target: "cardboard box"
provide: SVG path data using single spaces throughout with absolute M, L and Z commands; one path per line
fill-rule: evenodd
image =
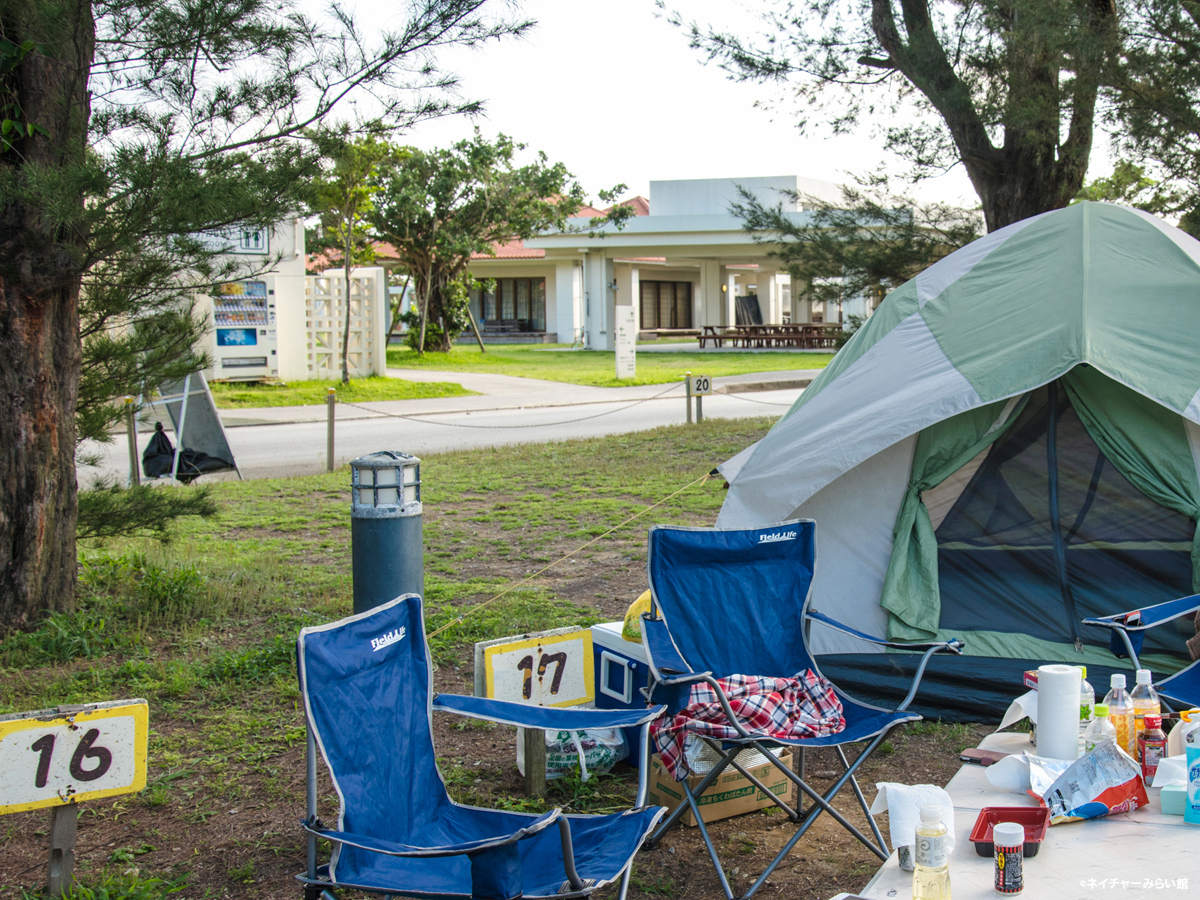
M 704 821 L 708 823 L 773 806 L 773 801 L 730 765 L 696 801 Z M 649 775 L 648 792 L 648 804 L 667 807 L 672 812 L 678 805 L 686 803 L 681 783 L 667 773 L 658 754 L 654 754 Z M 794 808 L 796 785 L 773 764 L 765 762 L 747 770 L 783 800 Z M 697 823 L 690 809 L 679 818 L 683 824 L 694 827 Z M 695 775 L 688 778 L 688 783 L 693 789 L 701 783 L 703 776 Z

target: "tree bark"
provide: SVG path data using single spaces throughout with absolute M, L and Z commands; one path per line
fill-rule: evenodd
M 342 384 L 348 384 L 350 379 L 348 367 L 348 343 L 351 320 L 351 274 L 352 266 L 351 253 L 352 249 L 351 226 L 351 215 L 345 218 L 346 236 L 343 249 L 344 255 L 345 299 L 345 320 L 343 334 L 341 359 L 342 379 Z
M 77 166 L 84 161 L 89 105 L 87 81 L 94 50 L 94 26 L 90 1 L 56 5 L 53 21 L 38 21 L 38 4 L 0 10 L 0 24 L 6 38 L 18 44 L 29 38 L 53 47 L 53 57 L 32 51 L 18 65 L 7 86 L 15 86 L 24 120 L 47 130 L 17 141 L 14 149 L 0 156 L 0 165 L 16 178 L 17 189 L 0 200 L 0 457 L 3 502 L 0 506 L 0 631 L 30 626 L 43 612 L 70 609 L 75 600 L 77 492 L 75 465 L 76 435 L 75 417 L 81 361 L 79 319 L 82 237 L 69 228 L 53 225 L 42 210 L 22 196 L 23 172 Z

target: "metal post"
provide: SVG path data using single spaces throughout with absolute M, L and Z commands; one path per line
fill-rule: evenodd
M 327 392 L 327 472 L 333 472 L 335 467 L 334 451 L 335 447 L 335 420 L 336 390 L 330 387 Z
M 353 608 L 355 613 L 364 612 L 404 594 L 412 593 L 424 596 L 422 512 L 419 458 L 397 451 L 380 451 L 351 461 L 351 525 Z
M 72 802 L 65 805 L 53 807 L 51 813 L 51 822 L 49 836 L 49 853 L 47 895 L 51 897 L 60 897 L 69 889 L 72 881 L 78 820 L 78 806 Z
M 130 459 L 130 480 L 133 485 L 140 486 L 140 471 L 137 447 L 136 418 L 135 414 L 134 401 L 132 397 L 125 397 L 125 402 L 127 437 Z
M 691 372 L 685 373 L 685 384 L 686 418 L 686 423 L 690 425 L 693 421 L 692 414 L 692 381 Z

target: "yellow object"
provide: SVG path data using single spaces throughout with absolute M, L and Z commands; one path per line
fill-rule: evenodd
M 621 635 L 624 640 L 637 643 L 642 642 L 641 623 L 641 615 L 650 612 L 651 602 L 651 591 L 646 589 L 628 609 L 625 616 Z

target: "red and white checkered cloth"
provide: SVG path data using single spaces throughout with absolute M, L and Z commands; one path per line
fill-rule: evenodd
M 809 669 L 799 678 L 781 678 L 735 675 L 717 681 L 728 700 L 735 717 L 746 731 L 763 739 L 806 739 L 838 733 L 846 727 L 842 705 L 829 681 Z M 651 733 L 666 770 L 679 782 L 690 773 L 689 762 L 703 745 L 700 736 L 721 740 L 741 737 L 727 719 L 715 692 L 709 684 L 700 681 L 690 688 L 688 705 L 672 716 L 663 715 L 651 725 Z

